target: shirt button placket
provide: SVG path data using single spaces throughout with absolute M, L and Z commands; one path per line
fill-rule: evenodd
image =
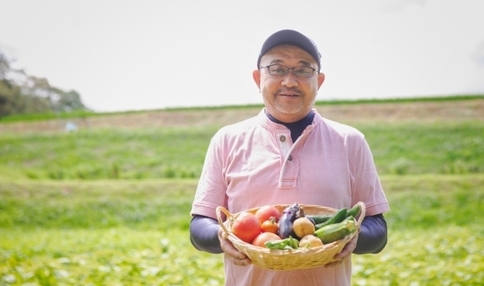
M 281 149 L 281 153 L 284 159 L 281 167 L 279 181 L 279 187 L 283 189 L 294 189 L 296 185 L 297 179 L 298 167 L 297 160 L 294 160 L 291 149 L 292 146 L 290 138 L 287 134 L 280 133 L 282 134 L 277 134 L 277 140 L 279 141 L 279 145 Z
M 290 149 L 290 147 L 289 143 L 287 139 L 287 136 L 283 134 L 279 135 L 279 140 L 281 143 L 281 147 L 283 151 L 284 155 L 285 154 L 286 156 Z M 287 158 L 288 161 L 292 161 L 293 158 L 290 154 Z

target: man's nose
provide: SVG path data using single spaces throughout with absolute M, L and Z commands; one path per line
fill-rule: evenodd
M 287 75 L 285 75 L 281 83 L 283 85 L 289 87 L 294 87 L 298 85 L 298 82 L 296 77 L 293 73 L 293 70 L 290 70 Z

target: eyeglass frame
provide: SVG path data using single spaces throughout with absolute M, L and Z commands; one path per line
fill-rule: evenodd
M 259 69 L 266 68 L 271 76 L 280 77 L 284 77 L 288 75 L 290 73 L 296 77 L 297 78 L 311 78 L 316 70 L 316 69 L 309 66 L 299 66 L 290 68 L 290 67 L 280 64 L 271 64 L 271 65 L 259 67 Z M 273 75 L 270 70 L 270 66 L 271 68 L 273 66 L 278 66 L 282 67 L 287 68 L 287 72 L 283 75 Z M 312 72 L 308 77 L 297 75 L 294 70 L 298 68 L 308 68 L 312 70 Z

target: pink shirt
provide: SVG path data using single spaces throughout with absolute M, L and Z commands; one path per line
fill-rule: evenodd
M 220 129 L 211 140 L 193 204 L 191 213 L 216 218 L 215 210 L 217 206 L 223 206 L 233 213 L 268 204 L 290 204 L 296 202 L 300 204 L 313 204 L 335 208 L 350 207 L 360 201 L 366 203 L 366 215 L 373 215 L 389 211 L 389 205 L 381 186 L 370 149 L 362 133 L 351 127 L 324 118 L 316 112 L 312 125 L 308 126 L 296 142 L 292 142 L 289 130 L 284 126 L 273 122 L 268 119 L 263 110 L 255 117 Z M 224 256 L 226 285 L 288 285 L 292 283 L 296 285 L 351 285 L 351 260 L 347 259 L 337 267 L 327 269 L 323 267 L 292 271 L 273 271 L 254 266 L 235 266 L 230 257 Z

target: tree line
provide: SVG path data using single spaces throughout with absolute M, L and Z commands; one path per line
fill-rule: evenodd
M 89 110 L 83 103 L 80 94 L 74 90 L 66 91 L 51 85 L 46 78 L 29 75 L 22 69 L 13 69 L 12 62 L 0 49 L 0 118 L 11 115 L 45 113 L 50 113 L 67 112 L 81 110 Z

